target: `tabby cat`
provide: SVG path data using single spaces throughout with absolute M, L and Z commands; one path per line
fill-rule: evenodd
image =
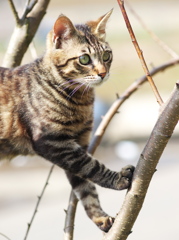
M 110 228 L 113 222 L 113 218 L 109 217 L 101 208 L 94 183 L 104 187 L 119 190 L 128 188 L 130 186 L 134 168 L 133 166 L 127 166 L 119 172 L 112 171 L 108 169 L 89 154 L 87 152 L 88 145 L 93 123 L 94 87 L 105 81 L 109 76 L 109 71 L 112 60 L 112 51 L 105 39 L 105 28 L 112 11 L 110 11 L 96 21 L 90 21 L 85 24 L 73 25 L 69 18 L 63 15 L 58 18 L 55 23 L 52 31 L 47 35 L 47 49 L 45 55 L 31 63 L 11 69 L 4 68 L 0 67 L 0 159 L 11 159 L 18 155 L 39 155 L 57 165 L 65 170 L 76 196 L 81 200 L 88 215 L 97 226 L 102 230 L 107 232 Z

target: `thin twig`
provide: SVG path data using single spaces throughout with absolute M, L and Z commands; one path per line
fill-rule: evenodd
M 130 11 L 139 22 L 142 26 L 148 33 L 159 46 L 162 47 L 163 50 L 169 54 L 172 58 L 177 59 L 179 58 L 179 55 L 164 42 L 150 29 L 149 28 L 140 17 L 134 10 L 129 2 L 125 0 L 126 4 L 127 2 L 127 7 L 128 7 Z
M 78 201 L 77 197 L 76 196 L 73 191 L 71 191 L 68 207 L 67 212 L 66 210 L 66 215 L 64 231 L 64 240 L 73 240 L 74 226 L 75 217 L 76 209 Z
M 13 14 L 15 18 L 16 24 L 18 24 L 20 19 L 19 20 L 18 12 L 16 10 L 13 0 L 8 0 L 9 3 L 11 7 Z
M 7 240 L 11 240 L 11 239 L 2 233 L 0 233 L 0 235 L 7 239 Z
M 149 82 L 152 89 L 156 97 L 158 103 L 161 105 L 163 104 L 163 101 L 153 80 L 151 76 L 146 63 L 144 58 L 143 53 L 139 46 L 136 38 L 131 25 L 124 6 L 124 1 L 122 0 L 117 0 L 120 7 L 122 13 L 128 30 L 133 44 L 135 48 L 141 62 L 141 64 Z
M 28 236 L 30 230 L 32 226 L 32 224 L 37 213 L 40 202 L 41 201 L 45 191 L 49 182 L 49 180 L 53 171 L 55 165 L 53 164 L 51 167 L 49 172 L 45 183 L 41 193 L 39 197 L 38 195 L 38 200 L 35 207 L 32 217 L 29 223 L 28 224 L 27 230 L 25 235 L 24 240 L 26 240 Z

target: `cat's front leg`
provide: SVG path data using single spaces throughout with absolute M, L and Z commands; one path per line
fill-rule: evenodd
M 95 185 L 91 182 L 87 180 L 81 178 L 72 174 L 68 171 L 66 171 L 67 176 L 74 192 L 77 197 L 81 202 L 88 216 L 102 231 L 107 232 L 108 232 L 112 225 L 114 220 L 115 219 L 109 216 L 109 215 L 105 213 L 101 207 Z
M 97 184 L 103 187 L 119 190 L 125 189 L 129 187 L 131 183 L 134 167 L 129 165 L 122 169 L 120 172 L 112 171 L 104 166 L 105 165 L 98 161 L 89 154 L 80 146 L 75 142 L 75 139 L 71 139 L 68 135 L 53 133 L 55 134 L 41 136 L 41 137 L 33 142 L 33 147 L 37 154 L 41 156 L 59 166 L 65 170 L 69 171 L 73 174 L 85 179 L 88 179 Z

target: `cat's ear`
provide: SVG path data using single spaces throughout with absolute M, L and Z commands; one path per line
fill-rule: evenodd
M 112 13 L 113 9 L 110 10 L 110 11 L 101 17 L 96 21 L 91 21 L 87 22 L 87 24 L 91 29 L 92 33 L 98 37 L 98 39 L 102 40 L 103 41 L 105 40 L 106 30 L 105 32 L 106 28 L 106 25 L 108 20 Z
M 74 34 L 75 34 L 76 30 L 74 26 L 70 20 L 70 19 L 63 15 L 60 15 L 58 19 L 56 21 L 53 28 L 53 41 L 55 45 L 56 48 L 60 48 L 61 46 L 62 41 L 70 39 Z

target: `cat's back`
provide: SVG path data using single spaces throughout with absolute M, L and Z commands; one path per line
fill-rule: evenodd
M 26 67 L 27 69 L 26 65 L 15 68 L 8 68 L 0 67 L 0 97 L 1 99 L 3 94 L 3 97 L 6 92 L 12 93 L 5 97 L 9 97 L 9 98 L 14 94 L 19 93 L 20 89 L 20 81 L 21 83 L 24 77 L 24 74 Z
M 1 100 L 3 100 L 2 98 L 2 94 L 4 97 L 4 91 L 10 90 L 9 89 L 10 83 L 11 83 L 10 79 L 12 78 L 12 70 L 8 68 L 0 67 L 0 96 Z
M 17 104 L 20 98 L 22 90 L 21 88 L 22 84 L 21 83 L 24 77 L 23 76 L 24 67 L 20 67 L 12 69 L 0 67 L 0 110 L 1 116 L 8 112 L 9 113 L 14 112 L 14 110 L 17 106 Z
M 28 151 L 29 146 L 25 147 L 28 145 L 26 139 L 24 135 L 24 128 L 19 118 L 19 105 L 23 100 L 22 96 L 23 92 L 22 88 L 23 84 L 21 84 L 24 78 L 24 67 L 20 67 L 11 69 L 0 67 L 0 159 L 7 158 L 11 158 L 18 154 L 17 148 L 23 143 L 24 149 L 24 153 Z

